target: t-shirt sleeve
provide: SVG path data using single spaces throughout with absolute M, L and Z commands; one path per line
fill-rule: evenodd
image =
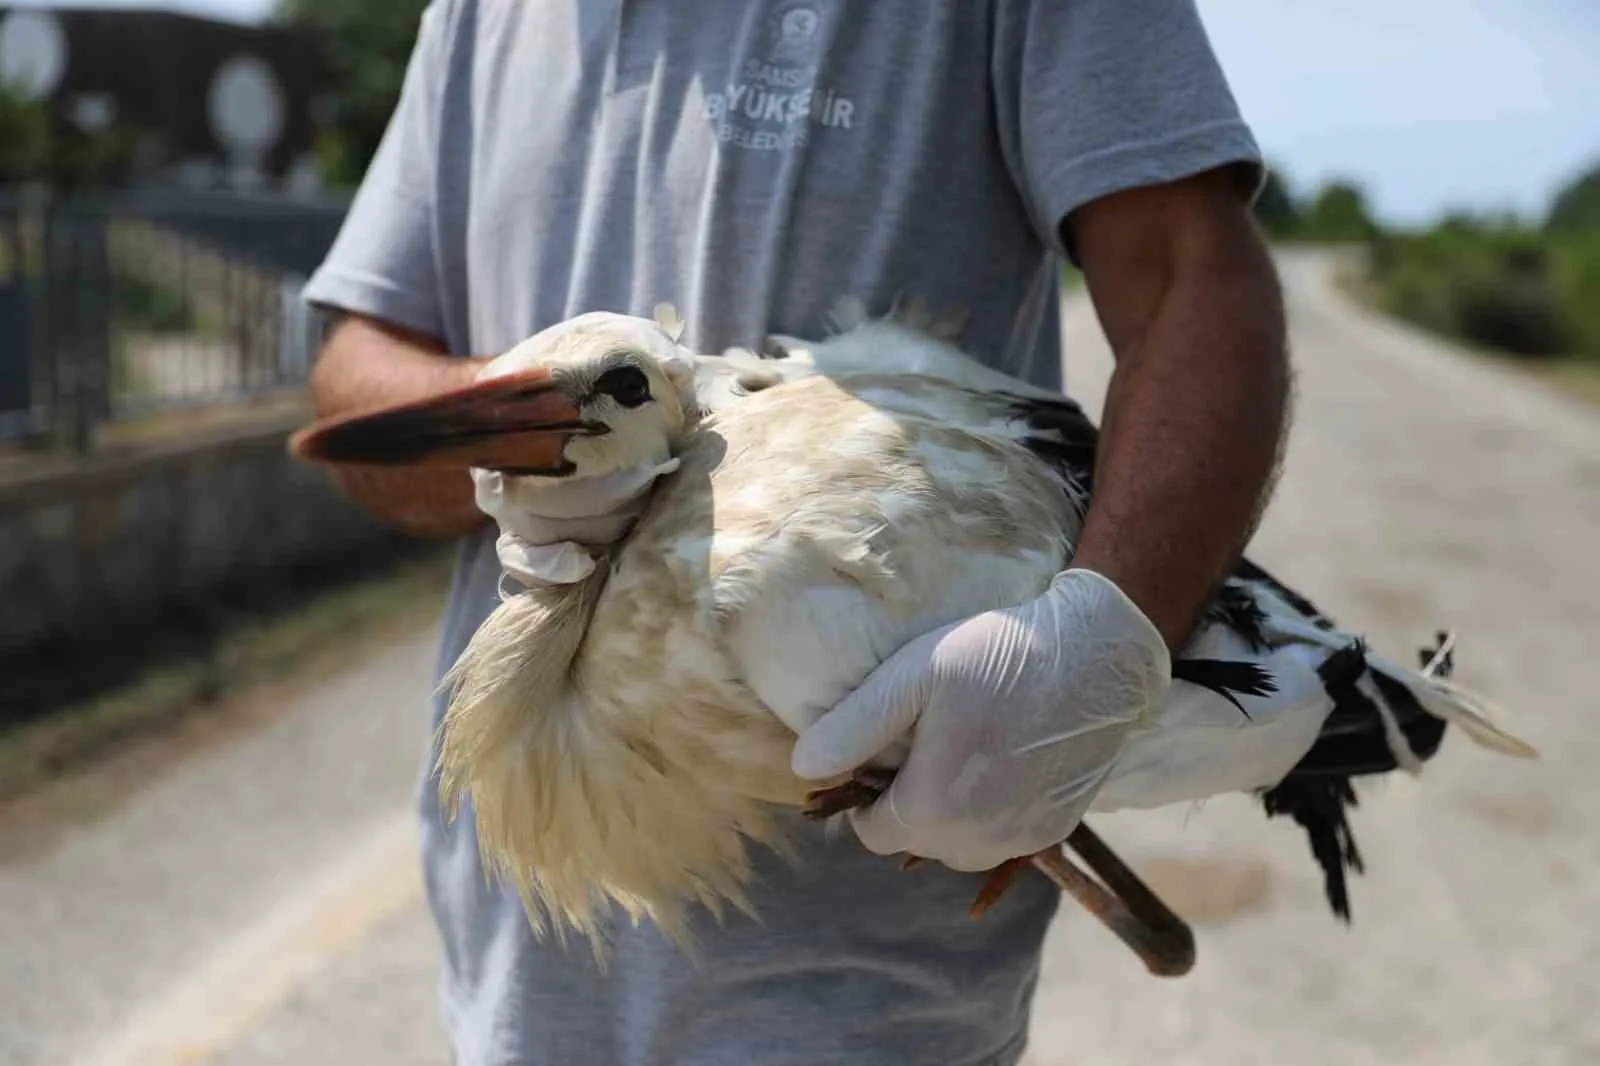
M 1076 258 L 1062 240 L 1061 222 L 1083 204 L 1117 191 L 1178 180 L 1222 165 L 1241 164 L 1243 194 L 1253 200 L 1265 176 L 1261 155 L 1208 38 L 1194 0 L 998 0 L 992 73 L 1002 148 L 1042 240 L 1061 254 Z
M 308 280 L 301 297 L 317 309 L 339 309 L 367 315 L 441 338 L 446 337 L 438 270 L 437 225 L 437 165 L 441 111 L 453 0 L 432 0 L 422 15 L 396 107 L 326 258 Z

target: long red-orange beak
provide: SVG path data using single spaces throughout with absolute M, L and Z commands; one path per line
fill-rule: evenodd
M 291 436 L 289 449 L 296 458 L 335 464 L 359 464 L 460 469 L 477 467 L 521 475 L 561 476 L 573 471 L 563 452 L 566 444 L 573 437 L 608 433 L 605 424 L 584 421 L 575 403 L 558 389 L 548 369 L 537 368 L 487 380 L 421 400 L 372 411 L 321 420 Z

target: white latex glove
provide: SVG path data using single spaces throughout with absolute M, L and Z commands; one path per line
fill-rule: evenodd
M 506 574 L 523 585 L 575 583 L 588 576 L 596 568 L 592 551 L 621 539 L 644 508 L 655 479 L 678 468 L 679 460 L 673 458 L 621 470 L 601 477 L 562 479 L 515 477 L 496 471 L 472 469 L 477 507 L 496 521 L 501 531 L 496 543 L 497 554 Z
M 858 687 L 801 735 L 792 754 L 792 770 L 803 779 L 825 779 L 869 763 L 898 741 L 910 739 L 909 751 L 890 789 L 875 805 L 851 813 L 855 829 L 866 848 L 883 855 L 907 852 L 965 871 L 985 870 L 1060 843 L 1076 828 L 1134 725 L 1157 708 L 1172 680 L 1169 650 L 1153 624 L 1114 583 L 1092 570 L 1068 569 L 1038 599 L 1014 608 L 992 611 L 924 635 L 897 650 Z

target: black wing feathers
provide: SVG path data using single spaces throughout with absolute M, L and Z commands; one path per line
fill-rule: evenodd
M 1370 681 L 1392 712 L 1406 741 L 1420 760 L 1432 758 L 1440 746 L 1447 723 L 1427 713 L 1406 686 L 1370 668 L 1363 641 L 1357 640 L 1330 653 L 1318 671 L 1333 706 L 1316 742 L 1282 781 L 1258 795 L 1268 817 L 1289 816 L 1305 831 L 1313 856 L 1323 871 L 1326 898 L 1335 914 L 1347 922 L 1351 917 L 1347 872 L 1365 872 L 1347 815 L 1358 804 L 1352 778 L 1397 769 L 1378 706 L 1357 682 Z M 1091 492 L 1098 430 L 1077 403 L 1011 395 L 1012 413 L 1030 428 L 1022 443 L 1059 475 L 1085 493 Z M 1334 631 L 1336 624 L 1309 600 L 1248 559 L 1241 559 L 1206 611 L 1205 621 L 1226 626 L 1260 653 L 1272 647 L 1263 630 L 1267 618 L 1250 586 L 1267 589 L 1319 630 Z M 1207 687 L 1245 713 L 1239 695 L 1267 695 L 1277 690 L 1271 674 L 1256 663 L 1198 659 L 1175 659 L 1173 677 Z M 1446 677 L 1454 663 L 1446 651 L 1437 672 Z M 1443 646 L 1444 634 L 1439 648 L 1421 650 L 1424 666 Z

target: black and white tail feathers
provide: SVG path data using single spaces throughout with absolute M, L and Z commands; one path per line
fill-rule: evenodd
M 1454 643 L 1441 633 L 1439 646 L 1421 649 L 1422 668 L 1413 670 L 1373 655 L 1362 639 L 1343 632 L 1309 600 L 1248 559 L 1242 559 L 1207 608 L 1202 624 L 1226 627 L 1254 651 L 1265 653 L 1291 642 L 1325 649 L 1328 655 L 1316 671 L 1333 706 L 1311 748 L 1279 783 L 1257 794 L 1268 817 L 1291 817 L 1306 833 L 1312 854 L 1323 871 L 1326 898 L 1335 914 L 1348 922 L 1351 915 L 1347 871 L 1365 872 L 1347 815 L 1357 804 L 1354 779 L 1401 769 L 1414 773 L 1438 752 L 1448 726 L 1455 723 L 1478 744 L 1510 755 L 1534 756 L 1532 748 L 1495 726 L 1483 701 L 1450 683 Z M 1016 396 L 1012 412 L 1030 428 L 1024 443 L 1068 484 L 1082 504 L 1092 489 L 1097 429 L 1078 405 L 1070 401 Z M 1238 697 L 1272 694 L 1276 687 L 1270 671 L 1257 662 L 1177 657 L 1173 677 L 1210 689 L 1245 713 Z
M 1456 723 L 1477 743 L 1509 755 L 1532 756 L 1532 748 L 1491 724 L 1482 701 L 1449 682 L 1454 663 L 1452 638 L 1441 632 L 1437 646 L 1420 650 L 1420 669 L 1410 670 L 1372 655 L 1365 641 L 1340 632 L 1322 612 L 1254 564 L 1243 561 L 1228 584 L 1230 597 L 1252 600 L 1266 641 L 1300 640 L 1326 647 L 1329 653 L 1316 670 L 1332 706 L 1312 747 L 1278 784 L 1258 794 L 1268 817 L 1289 816 L 1305 831 L 1313 855 L 1323 871 L 1326 898 L 1335 914 L 1347 922 L 1352 918 L 1346 872 L 1365 872 L 1349 821 L 1349 812 L 1358 805 L 1354 779 L 1403 769 L 1413 773 L 1437 754 L 1448 726 Z

